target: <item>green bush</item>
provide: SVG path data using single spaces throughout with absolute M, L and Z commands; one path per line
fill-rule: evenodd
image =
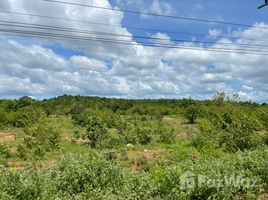
M 225 130 L 225 134 L 222 135 L 221 141 L 221 145 L 222 145 L 229 150 L 233 151 L 240 150 L 244 150 L 258 147 L 260 145 L 263 143 L 261 136 L 256 132 L 261 129 L 261 125 L 259 121 L 256 118 L 243 114 L 235 116 L 228 125 Z
M 6 145 L 1 145 L 0 143 L 0 159 L 1 157 L 5 159 L 11 158 L 12 155 L 10 151 Z
M 105 137 L 101 142 L 100 140 L 101 147 L 106 148 L 110 148 L 108 149 L 119 147 L 125 144 L 125 139 L 124 137 L 118 130 L 114 129 L 109 129 L 108 132 L 106 139 Z
M 33 125 L 38 122 L 39 122 L 44 119 L 45 114 L 42 110 L 30 107 L 25 107 L 21 109 L 14 113 L 13 126 L 18 127 L 29 127 Z
M 45 123 L 35 125 L 34 127 L 24 129 L 24 133 L 21 136 L 21 141 L 18 148 L 18 152 L 19 156 L 25 159 L 38 157 L 42 158 L 45 154 L 47 152 L 53 151 L 59 147 L 60 139 L 61 135 L 58 129 L 50 125 L 46 122 L 43 122 Z
M 124 133 L 123 134 L 125 138 L 126 143 L 137 144 L 144 144 L 142 145 L 148 144 L 154 141 L 155 137 L 155 136 L 157 133 L 157 126 L 153 121 L 148 119 L 148 116 L 139 116 L 135 115 L 132 119 L 128 119 L 127 127 Z
M 55 166 L 41 170 L 27 169 L 23 171 L 11 171 L 4 169 L 0 171 L 0 199 L 95 199 L 180 199 L 216 199 L 220 200 L 225 199 L 257 199 L 260 195 L 264 193 L 268 182 L 267 166 L 268 156 L 268 149 L 264 147 L 253 151 L 240 152 L 221 158 L 203 158 L 194 163 L 189 161 L 183 161 L 171 167 L 159 168 L 160 167 L 150 168 L 150 172 L 133 172 L 125 171 L 114 162 L 109 161 L 104 157 L 94 153 L 89 155 L 83 154 L 67 156 L 63 157 L 61 162 Z M 184 188 L 185 185 L 182 178 L 186 174 L 191 173 L 195 178 L 193 188 Z M 233 182 L 224 182 L 218 187 L 211 182 L 200 182 L 198 177 L 207 180 L 227 180 L 226 177 L 232 179 Z M 236 182 L 234 181 L 246 179 L 256 181 L 256 187 L 250 187 L 244 182 Z M 148 171 L 146 161 L 140 159 L 140 162 L 145 171 Z M 234 179 L 231 177 L 239 177 Z
M 80 125 L 85 127 L 87 124 L 88 118 L 91 117 L 96 117 L 102 120 L 102 121 L 107 127 L 108 128 L 113 128 L 117 129 L 121 131 L 125 128 L 124 125 L 125 125 L 122 121 L 120 116 L 108 110 L 102 111 L 97 110 L 93 109 L 86 109 L 86 110 L 78 114 L 74 114 L 73 117 L 75 124 Z
M 240 150 L 253 149 L 264 143 L 263 139 L 257 131 L 262 130 L 262 125 L 257 118 L 248 115 L 242 112 L 237 112 L 237 111 L 232 114 L 223 113 L 222 117 L 215 118 L 218 120 L 212 120 L 203 118 L 198 120 L 198 123 L 201 133 L 192 137 L 192 144 L 199 149 L 208 144 L 214 144 L 214 146 L 219 148 L 223 148 L 228 151 L 234 152 Z
M 196 120 L 200 114 L 200 113 L 199 109 L 195 106 L 191 106 L 188 108 L 187 109 L 185 113 L 185 117 L 189 122 L 190 124 L 194 124 Z
M 74 129 L 73 135 L 74 139 L 78 140 L 81 136 L 81 134 L 79 130 L 77 128 L 75 131 Z
M 174 142 L 176 138 L 176 135 L 174 131 L 174 128 L 171 127 L 167 125 L 162 124 L 164 123 L 159 123 L 158 128 L 157 130 L 159 134 L 159 138 L 158 142 L 168 144 L 170 144 Z
M 103 143 L 106 138 L 107 140 L 108 134 L 108 130 L 107 128 L 101 119 L 102 118 L 96 117 L 88 117 L 86 122 L 87 132 L 87 137 L 90 141 L 90 144 L 92 148 L 99 148 L 103 147 Z

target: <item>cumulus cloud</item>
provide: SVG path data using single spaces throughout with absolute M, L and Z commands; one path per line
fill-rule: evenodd
M 1 66 L 7 70 L 13 67 L 15 68 L 21 66 L 25 68 L 33 68 L 38 69 L 42 68 L 47 70 L 60 71 L 64 70 L 67 66 L 67 64 L 64 59 L 60 56 L 55 54 L 52 50 L 48 49 L 45 49 L 37 45 L 32 45 L 28 46 L 20 44 L 17 42 L 13 40 L 10 40 L 6 41 L 1 41 L 0 44 L 1 52 L 0 56 L 0 60 Z
M 86 70 L 95 71 L 100 72 L 109 70 L 105 62 L 95 59 L 90 58 L 83 56 L 72 56 L 70 59 L 71 65 L 75 66 L 74 67 Z
M 254 90 L 254 88 L 250 86 L 244 85 L 242 86 L 243 90 L 250 91 Z
M 131 41 L 133 45 L 127 45 L 98 42 L 44 39 L 31 39 L 12 37 L 0 37 L 0 97 L 28 95 L 35 96 L 70 94 L 94 95 L 135 98 L 179 98 L 189 96 L 201 99 L 208 98 L 217 92 L 224 91 L 230 94 L 235 92 L 240 94 L 242 100 L 268 101 L 268 69 L 266 65 L 268 60 L 267 56 L 251 55 L 231 53 L 224 53 L 198 50 L 154 48 L 140 45 L 133 41 L 132 34 L 122 26 L 123 13 L 110 11 L 104 12 L 100 10 L 89 10 L 85 8 L 58 4 L 53 4 L 32 0 L 8 0 L 0 4 L 0 8 L 32 13 L 62 17 L 77 20 L 100 22 L 104 21 L 121 27 L 105 26 L 100 26 L 92 24 L 84 24 L 75 22 L 44 19 L 33 17 L 17 17 L 13 15 L 6 15 L 0 14 L 1 19 L 43 24 L 79 29 L 85 29 L 89 31 L 108 32 L 115 34 L 127 35 L 130 37 L 119 37 L 115 39 Z M 222 42 L 229 42 L 228 48 L 238 48 L 240 44 L 244 44 L 249 41 L 245 39 L 255 35 L 255 39 L 268 36 L 268 31 L 254 28 L 232 33 L 239 37 L 236 41 L 224 38 L 217 41 L 210 47 L 217 48 L 222 47 Z M 160 1 L 153 1 L 149 8 L 151 12 L 169 14 L 173 11 L 170 5 Z M 62 48 L 80 51 L 79 55 L 64 56 L 64 53 L 53 50 L 53 45 L 57 42 Z M 164 39 L 165 43 L 171 42 L 171 36 L 164 33 L 158 33 L 150 36 Z M 108 0 L 99 1 L 91 0 L 90 3 L 99 6 L 111 7 Z M 207 45 L 190 43 L 173 43 L 172 44 L 186 45 L 206 49 Z M 209 36 L 217 36 L 222 33 L 220 29 L 210 29 Z M 100 37 L 96 34 L 91 34 L 86 37 Z M 108 34 L 102 37 L 111 38 Z M 79 33 L 67 33 L 70 34 L 79 35 Z M 262 22 L 261 26 L 268 26 Z

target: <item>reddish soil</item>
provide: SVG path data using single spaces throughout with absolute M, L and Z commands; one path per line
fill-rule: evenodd
M 55 165 L 57 162 L 57 160 L 53 159 L 49 160 L 41 161 L 42 162 L 38 163 L 35 165 L 36 169 L 40 169 L 39 170 Z

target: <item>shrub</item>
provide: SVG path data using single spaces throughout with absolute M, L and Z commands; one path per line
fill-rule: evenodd
M 0 144 L 0 157 L 4 158 L 5 159 L 11 158 L 11 156 L 12 156 L 10 151 L 7 146 L 3 145 Z
M 38 124 L 33 127 L 24 129 L 24 132 L 21 137 L 21 142 L 19 145 L 18 152 L 20 157 L 27 159 L 27 158 L 42 157 L 44 156 L 46 152 L 49 152 L 54 150 L 58 148 L 60 141 L 60 133 L 56 128 L 52 126 L 47 123 L 42 123 L 44 124 Z
M 143 126 L 140 126 L 136 127 L 136 131 L 135 129 L 138 139 L 138 143 L 144 145 L 151 143 L 153 140 L 153 133 L 151 131 L 150 127 Z
M 123 135 L 121 134 L 120 133 L 118 130 L 114 129 L 109 129 L 108 132 L 106 139 L 105 137 L 101 142 L 100 140 L 101 147 L 106 148 L 115 148 L 121 146 L 125 144 L 125 139 Z
M 151 169 L 147 162 L 142 159 L 139 162 L 142 168 L 146 171 L 150 168 L 149 172 L 133 172 L 125 171 L 114 162 L 109 161 L 104 157 L 94 153 L 78 155 L 77 154 L 63 157 L 62 161 L 55 166 L 46 169 L 38 170 L 28 169 L 21 171 L 0 170 L 0 199 L 84 199 L 186 199 L 246 199 L 257 199 L 260 194 L 264 193 L 267 187 L 268 177 L 267 171 L 268 149 L 264 147 L 253 151 L 240 152 L 224 157 L 218 159 L 210 158 L 204 158 L 199 160 L 195 163 L 188 161 L 184 161 L 171 167 L 162 168 L 156 167 Z M 181 178 L 187 172 L 191 172 L 194 176 L 194 182 L 198 181 L 198 177 L 206 178 L 211 180 L 230 178 L 234 176 L 239 176 L 244 179 L 256 180 L 257 187 L 249 187 L 241 182 L 230 185 L 226 183 L 217 188 L 213 186 L 213 182 L 194 185 L 196 187 L 190 188 L 183 188 L 184 185 Z
M 43 112 L 39 109 L 34 108 L 30 107 L 25 107 L 19 110 L 15 113 L 14 112 L 13 126 L 18 127 L 29 127 L 33 125 L 38 122 L 39 122 L 44 119 L 45 113 Z
M 242 114 L 232 118 L 230 123 L 228 123 L 228 127 L 226 127 L 224 136 L 222 134 L 221 144 L 229 150 L 233 151 L 240 150 L 244 150 L 258 147 L 261 143 L 262 145 L 262 140 L 261 136 L 256 131 L 261 129 L 261 125 L 259 121 L 255 118 L 244 114 Z
M 158 128 L 159 138 L 159 142 L 162 143 L 170 144 L 174 142 L 176 137 L 176 135 L 174 131 L 174 128 L 168 126 L 163 124 L 164 123 L 159 123 Z
M 86 124 L 87 130 L 87 137 L 90 141 L 90 143 L 91 147 L 96 148 L 100 148 L 104 145 L 102 143 L 106 138 L 107 140 L 108 135 L 108 131 L 105 125 L 102 120 L 98 117 L 89 117 L 87 120 Z
M 212 121 L 207 119 L 199 119 L 198 123 L 201 133 L 197 135 L 192 137 L 192 144 L 198 148 L 201 148 L 206 145 L 214 143 L 216 147 L 221 147 L 228 151 L 245 150 L 255 148 L 264 143 L 262 137 L 256 132 L 262 129 L 262 126 L 258 119 L 253 116 L 246 115 L 242 112 L 239 113 L 235 112 L 234 114 L 230 114 L 226 113 L 222 115 L 222 117 Z
M 78 140 L 81 136 L 81 134 L 79 130 L 78 129 L 74 130 L 73 134 L 74 138 L 74 139 Z
M 185 114 L 185 118 L 189 121 L 190 124 L 194 124 L 200 113 L 199 109 L 195 106 L 191 106 L 186 110 Z
M 120 116 L 116 114 L 111 111 L 102 111 L 91 109 L 87 109 L 79 114 L 77 114 L 73 115 L 73 119 L 75 123 L 75 124 L 86 127 L 89 116 L 90 117 L 96 117 L 102 120 L 102 121 L 107 127 L 108 128 L 114 128 L 120 130 L 121 132 L 123 128 L 124 130 L 124 125 L 125 125 L 122 121 Z

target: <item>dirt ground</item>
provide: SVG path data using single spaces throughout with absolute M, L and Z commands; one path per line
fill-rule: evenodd
M 0 132 L 0 143 L 3 142 L 5 142 L 14 141 L 16 137 L 15 134 L 11 133 L 8 133 Z

